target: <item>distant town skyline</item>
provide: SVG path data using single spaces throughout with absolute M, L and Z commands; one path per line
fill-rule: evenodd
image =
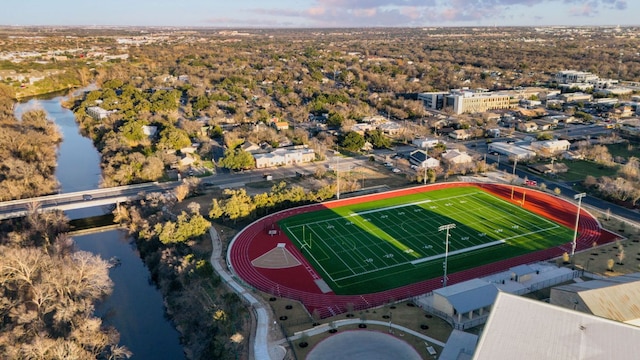
M 218 1 L 214 0 L 113 0 L 100 2 L 75 0 L 23 0 L 3 2 L 0 17 L 0 25 L 17 26 L 41 25 L 94 26 L 163 26 L 228 28 L 337 27 L 418 27 L 441 26 L 550 26 L 557 25 L 574 26 L 607 25 L 633 26 L 640 25 L 640 1 L 633 0 L 277 0 Z

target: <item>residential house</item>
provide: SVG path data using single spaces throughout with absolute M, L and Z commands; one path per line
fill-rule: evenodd
M 448 150 L 442 154 L 442 161 L 452 166 L 457 165 L 462 165 L 469 164 L 473 162 L 473 158 L 465 152 L 463 152 L 453 149 L 455 150 Z
M 375 129 L 375 126 L 369 123 L 356 123 L 358 124 L 354 124 L 351 128 L 351 132 L 352 131 L 359 133 L 360 135 L 364 135 L 367 131 Z
M 157 132 L 157 126 L 142 125 L 142 130 L 143 132 L 146 136 L 151 137 L 155 136 Z
M 430 138 L 426 137 L 428 138 L 421 138 L 415 139 L 411 142 L 416 146 L 423 149 L 429 149 L 435 147 L 438 143 L 442 142 L 439 139 L 435 138 Z
M 101 120 L 106 118 L 112 113 L 116 111 L 109 111 L 102 108 L 98 106 L 91 106 L 86 109 L 86 113 L 90 116 L 96 120 Z
M 538 125 L 534 122 L 530 121 L 528 122 L 518 123 L 518 125 L 517 127 L 519 131 L 528 132 L 534 132 L 538 130 Z
M 449 133 L 449 137 L 450 137 L 457 140 L 467 140 L 470 138 L 470 134 L 468 130 L 464 129 L 458 129 L 460 130 L 455 130 Z
M 286 130 L 290 127 L 289 126 L 288 122 L 284 121 L 282 121 L 276 118 L 272 118 L 270 122 L 270 125 L 277 130 Z
M 254 143 L 250 141 L 246 141 L 241 145 L 241 149 L 247 152 L 252 153 L 256 152 L 261 150 L 261 147 L 257 144 Z
M 378 129 L 382 131 L 384 134 L 391 135 L 395 135 L 399 133 L 401 131 L 402 127 L 401 125 L 395 122 L 391 121 L 388 121 L 378 125 Z
M 488 137 L 497 138 L 501 136 L 501 133 L 499 128 L 492 128 L 486 130 L 486 133 Z
M 410 153 L 409 159 L 410 163 L 417 166 L 421 168 L 436 168 L 440 166 L 440 162 L 438 159 L 428 156 L 427 152 L 423 150 L 415 150 Z
M 188 155 L 185 155 L 180 159 L 179 164 L 182 167 L 192 165 L 195 161 L 196 160 L 192 157 Z

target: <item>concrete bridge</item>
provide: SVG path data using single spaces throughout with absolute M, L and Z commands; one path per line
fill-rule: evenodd
M 162 183 L 155 182 L 98 189 L 44 196 L 33 198 L 0 202 L 0 220 L 21 217 L 26 215 L 29 208 L 36 206 L 43 210 L 70 210 L 97 206 L 114 204 L 138 198 L 141 193 L 158 192 L 169 191 L 176 187 L 181 182 L 166 182 Z

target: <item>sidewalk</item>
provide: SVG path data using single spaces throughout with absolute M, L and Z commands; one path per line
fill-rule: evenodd
M 242 298 L 246 300 L 251 306 L 255 313 L 257 322 L 256 329 L 252 329 L 250 349 L 250 358 L 258 360 L 283 360 L 286 353 L 286 349 L 280 345 L 281 341 L 275 344 L 269 344 L 269 324 L 272 323 L 270 310 L 260 301 L 234 280 L 232 276 L 223 265 L 224 257 L 222 253 L 222 245 L 216 229 L 212 226 L 209 231 L 212 241 L 212 252 L 210 262 L 214 269 L 220 276 L 225 284 L 226 284 Z

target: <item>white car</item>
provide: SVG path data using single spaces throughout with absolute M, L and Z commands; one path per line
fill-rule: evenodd
M 397 168 L 393 168 L 392 171 L 394 173 L 400 173 L 401 171 L 401 170 Z

